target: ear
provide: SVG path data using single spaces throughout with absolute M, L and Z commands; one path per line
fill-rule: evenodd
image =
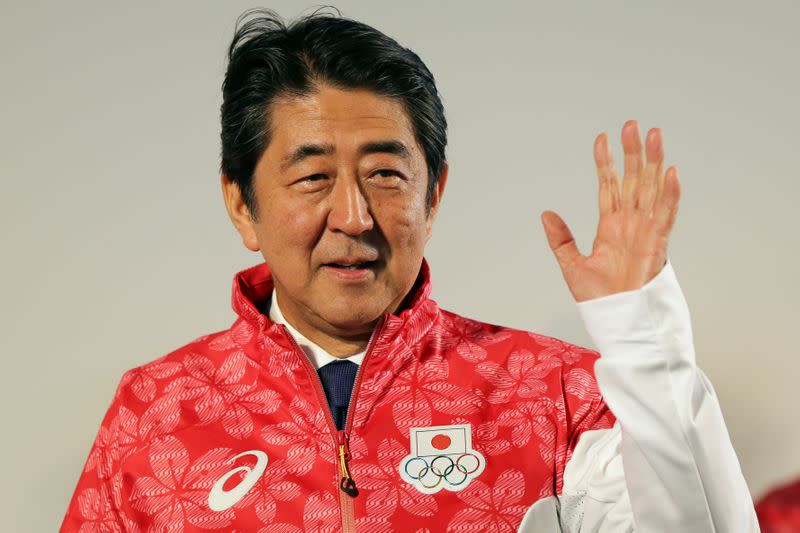
M 431 238 L 433 224 L 439 209 L 446 185 L 449 168 L 447 162 L 445 162 L 439 179 L 432 192 L 431 202 L 431 206 L 426 223 L 426 241 Z
M 231 220 L 239 233 L 245 246 L 252 251 L 259 251 L 260 248 L 251 215 L 240 189 L 238 185 L 230 180 L 226 174 L 221 174 L 221 180 L 222 192 L 227 211 Z

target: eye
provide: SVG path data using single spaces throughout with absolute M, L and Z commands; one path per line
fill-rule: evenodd
M 398 172 L 392 169 L 379 169 L 374 172 L 372 176 L 376 176 L 381 178 L 385 181 L 393 182 L 395 181 L 404 179 L 404 177 Z
M 328 175 L 321 173 L 315 173 L 298 179 L 294 184 L 294 186 L 301 190 L 309 192 L 314 192 L 323 189 L 327 183 Z

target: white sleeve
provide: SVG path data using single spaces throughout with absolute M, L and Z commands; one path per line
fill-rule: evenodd
M 669 261 L 659 274 L 641 289 L 619 293 L 577 304 L 589 332 L 601 355 L 594 367 L 599 389 L 618 422 L 611 429 L 584 431 L 565 469 L 562 494 L 558 497 L 562 531 L 599 532 L 759 532 L 752 500 L 728 434 L 715 391 L 707 376 L 696 366 L 689 311 Z

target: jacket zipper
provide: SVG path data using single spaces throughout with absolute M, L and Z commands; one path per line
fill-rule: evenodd
M 344 430 L 338 430 L 327 402 L 321 380 L 319 376 L 306 355 L 289 332 L 285 325 L 280 325 L 284 333 L 301 357 L 303 365 L 311 376 L 318 402 L 322 405 L 337 453 L 336 461 L 341 475 L 339 485 L 340 492 L 339 496 L 344 532 L 354 531 L 355 518 L 352 499 L 358 495 L 358 490 L 355 482 L 350 475 L 349 468 L 350 453 L 349 446 L 349 437 L 353 421 L 353 414 L 357 399 L 364 368 L 373 349 L 373 342 L 383 327 L 387 316 L 385 313 L 379 320 L 368 341 L 364 358 L 357 372 L 350 398 Z

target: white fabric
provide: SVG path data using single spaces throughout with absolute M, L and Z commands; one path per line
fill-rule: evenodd
M 600 392 L 618 421 L 612 429 L 584 431 L 565 469 L 562 494 L 558 495 L 561 527 L 563 532 L 760 532 L 751 497 L 729 437 L 715 391 L 706 375 L 696 366 L 689 310 L 669 261 L 659 274 L 642 288 L 578 303 L 578 309 L 601 356 L 594 368 Z M 525 528 L 527 517 L 519 531 L 533 531 Z
M 332 362 L 345 360 L 353 362 L 360 366 L 363 360 L 366 350 L 360 352 L 351 356 L 345 357 L 336 357 L 330 354 L 318 345 L 308 339 L 304 336 L 289 323 L 286 320 L 281 311 L 278 303 L 276 291 L 273 288 L 271 299 L 271 303 L 269 311 L 269 317 L 272 322 L 284 325 L 300 347 L 309 359 L 314 368 L 318 370 L 321 367 Z
M 618 422 L 610 429 L 584 431 L 581 435 L 572 456 L 565 469 L 562 493 L 558 497 L 560 504 L 560 518 L 563 533 L 591 532 L 606 533 L 623 533 L 636 531 L 629 497 L 626 486 L 623 459 L 620 452 L 621 430 Z

